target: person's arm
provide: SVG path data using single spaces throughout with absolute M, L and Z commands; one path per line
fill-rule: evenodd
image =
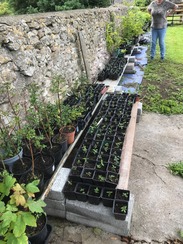
M 167 12 L 167 15 L 165 16 L 169 16 L 169 15 L 173 14 L 178 7 L 179 6 L 175 4 L 173 9 L 169 9 Z

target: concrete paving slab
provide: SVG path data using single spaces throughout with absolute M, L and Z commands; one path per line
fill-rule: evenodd
M 96 227 L 108 232 L 115 233 L 113 234 L 128 236 L 130 228 L 127 221 L 119 221 L 121 222 L 119 226 L 118 224 L 118 227 L 112 226 L 114 225 L 107 224 L 103 222 L 99 222 L 101 221 L 86 218 L 80 215 L 75 214 L 70 212 L 67 212 L 66 215 L 66 219 L 73 222 L 81 224 L 92 227 Z
M 167 168 L 169 163 L 180 162 L 183 158 L 183 115 L 173 115 L 169 116 L 143 112 L 140 123 L 136 126 L 136 130 L 129 183 L 129 189 L 135 196 L 135 201 L 134 205 L 133 216 L 130 233 L 133 239 L 144 240 L 148 242 L 155 240 L 161 242 L 165 241 L 167 239 L 180 239 L 180 232 L 183 228 L 183 181 L 181 177 L 172 175 Z
M 131 194 L 128 207 L 128 214 L 125 221 L 117 220 L 114 216 L 112 212 L 112 208 L 105 207 L 101 202 L 99 205 L 93 205 L 86 202 L 74 201 L 70 200 L 66 200 L 66 219 L 67 219 L 74 222 L 78 221 L 78 223 L 85 224 L 87 223 L 88 226 L 94 226 L 99 227 L 104 230 L 117 234 L 123 230 L 123 235 L 128 235 L 129 233 L 130 225 L 132 217 L 133 208 L 134 200 L 134 196 Z M 97 225 L 95 224 L 98 223 Z

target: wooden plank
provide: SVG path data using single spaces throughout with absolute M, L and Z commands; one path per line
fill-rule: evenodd
M 87 56 L 86 45 L 84 41 L 84 39 L 81 31 L 79 31 L 78 34 L 79 34 L 79 38 L 81 47 L 82 55 L 83 55 L 83 59 L 85 67 L 85 68 L 87 75 L 88 80 L 91 82 L 91 77 L 89 64 Z
M 137 114 L 138 105 L 139 101 L 135 102 L 132 109 L 130 122 L 127 129 L 126 133 L 123 147 L 121 157 L 120 167 L 119 174 L 120 174 L 119 181 L 117 187 L 119 189 L 128 189 L 128 185 L 130 173 L 131 164 L 131 160 L 133 148 L 133 143 L 134 141 L 136 124 Z

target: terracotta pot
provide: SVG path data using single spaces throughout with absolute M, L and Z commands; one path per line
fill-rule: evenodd
M 75 139 L 75 135 L 76 129 L 74 126 L 69 126 L 71 125 L 67 126 L 66 126 L 60 129 L 60 133 L 65 135 L 65 136 L 67 140 L 67 142 L 69 145 L 73 143 Z

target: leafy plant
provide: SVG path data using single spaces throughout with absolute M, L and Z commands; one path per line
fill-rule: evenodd
M 105 181 L 105 177 L 102 175 L 98 175 L 98 179 L 100 182 L 104 182 Z
M 80 193 L 85 194 L 86 192 L 84 188 L 80 188 L 79 191 Z
M 112 197 L 110 196 L 114 193 L 111 191 L 106 191 L 106 195 L 107 193 L 108 197 Z
M 145 24 L 150 18 L 149 14 L 142 11 L 137 7 L 133 7 L 128 9 L 127 14 L 121 17 L 122 21 L 121 22 L 121 29 L 122 33 L 123 43 L 130 43 L 135 39 L 133 38 L 137 37 L 143 33 L 143 27 Z
M 13 9 L 9 3 L 8 1 L 2 1 L 4 2 L 0 2 L 0 16 L 13 14 Z
M 168 165 L 168 168 L 173 175 L 178 175 L 182 177 L 183 177 L 183 161 L 181 161 L 177 163 L 172 163 Z
M 120 209 L 121 213 L 122 213 L 126 214 L 127 212 L 127 206 L 121 206 Z
M 28 238 L 26 232 L 27 226 L 36 227 L 37 225 L 37 219 L 40 215 L 45 214 L 43 209 L 46 205 L 41 199 L 37 200 L 35 198 L 35 193 L 39 192 L 39 188 L 37 186 L 40 181 L 36 180 L 26 185 L 17 183 L 16 179 L 10 174 L 6 171 L 3 171 L 0 175 L 1 180 L 0 183 L 0 234 L 3 238 L 4 243 L 16 243 L 23 244 L 28 243 Z M 10 198 L 6 203 L 3 200 L 5 196 Z
M 95 186 L 94 191 L 97 195 L 100 191 L 101 190 L 97 187 L 96 188 Z
M 118 48 L 119 48 L 123 41 L 122 42 L 122 38 L 121 29 L 120 28 L 116 26 L 114 19 L 114 16 L 113 19 L 110 23 L 107 23 L 106 28 L 106 43 L 108 52 L 111 54 Z

